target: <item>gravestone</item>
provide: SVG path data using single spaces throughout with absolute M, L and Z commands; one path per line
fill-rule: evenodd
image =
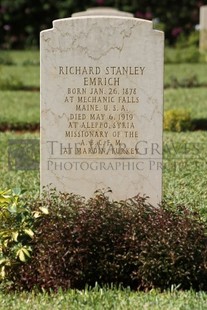
M 207 52 L 207 5 L 205 6 L 201 6 L 200 9 L 200 38 L 199 47 L 201 52 Z
M 99 8 L 91 8 L 86 10 L 86 11 L 75 13 L 71 16 L 73 17 L 90 16 L 95 16 L 93 15 L 99 16 L 97 15 L 108 16 L 116 16 L 129 17 L 133 17 L 133 14 L 126 12 L 120 11 L 116 9 L 107 7 L 101 7 Z
M 95 15 L 85 15 L 62 19 L 53 21 L 53 28 L 41 32 L 41 172 L 41 187 L 50 185 L 63 192 L 70 192 L 82 195 L 88 198 L 97 190 L 110 188 L 114 199 L 125 199 L 140 194 L 149 196 L 152 204 L 157 204 L 161 201 L 162 187 L 162 134 L 163 112 L 163 61 L 164 39 L 163 32 L 152 29 L 152 22 L 127 16 L 120 16 L 117 10 L 111 15 L 103 15 L 100 11 Z

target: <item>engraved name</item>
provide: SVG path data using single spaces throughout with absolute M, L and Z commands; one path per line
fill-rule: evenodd
M 102 74 L 109 75 L 144 75 L 145 67 L 143 66 L 134 66 L 136 67 L 128 66 L 124 67 L 126 66 L 120 67 L 122 66 L 117 66 L 105 67 L 102 72 L 102 67 L 94 67 L 88 66 L 90 67 L 82 66 L 84 67 L 78 66 L 59 66 L 58 69 L 58 74 L 61 75 L 98 75 Z

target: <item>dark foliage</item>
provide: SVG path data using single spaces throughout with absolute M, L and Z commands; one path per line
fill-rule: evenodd
M 104 194 L 100 193 L 86 202 L 78 196 L 63 194 L 57 195 L 53 193 L 52 195 L 30 203 L 31 207 L 36 209 L 40 206 L 49 207 L 49 215 L 45 215 L 37 220 L 35 229 L 36 233 L 31 245 L 33 249 L 33 254 L 30 261 L 10 269 L 9 279 L 13 284 L 10 288 L 18 290 L 30 290 L 36 287 L 40 289 L 51 290 L 74 288 L 82 289 L 87 284 L 92 286 L 97 282 L 101 285 L 112 283 L 130 287 L 134 289 L 142 289 L 147 290 L 153 288 L 167 289 L 172 285 L 180 285 L 181 289 L 197 289 L 207 290 L 207 239 L 205 235 L 206 229 L 205 225 L 196 213 L 191 212 L 183 206 L 174 208 L 164 205 L 158 209 L 146 203 L 146 199 L 138 196 L 128 200 L 119 202 L 111 201 Z
M 199 9 L 201 5 L 207 4 L 207 0 L 182 0 L 178 2 L 174 1 L 166 1 L 142 0 L 138 1 L 134 0 L 118 0 L 114 1 L 110 0 L 63 0 L 57 1 L 49 0 L 46 2 L 42 0 L 17 0 L 13 1 L 7 0 L 1 0 L 0 7 L 0 27 L 1 47 L 6 48 L 18 48 L 38 45 L 39 37 L 39 32 L 44 29 L 52 28 L 52 21 L 59 18 L 65 18 L 70 17 L 72 13 L 85 10 L 90 7 L 103 6 L 115 7 L 121 10 L 133 13 L 135 17 L 152 20 L 153 19 L 159 20 L 160 27 L 165 31 L 166 37 L 171 44 L 178 38 L 180 34 L 188 34 L 194 30 L 195 25 L 199 24 Z

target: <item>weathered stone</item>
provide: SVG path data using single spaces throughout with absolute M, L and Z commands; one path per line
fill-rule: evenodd
M 97 15 L 106 16 L 116 16 L 129 17 L 133 17 L 133 14 L 126 12 L 120 11 L 116 9 L 107 7 L 101 7 L 99 8 L 91 8 L 85 11 L 72 14 L 72 17 L 92 16 L 99 16 Z
M 114 199 L 124 199 L 134 196 L 139 193 L 149 195 L 151 204 L 158 204 L 161 200 L 162 184 L 162 133 L 163 111 L 163 51 L 164 37 L 162 32 L 152 29 L 152 22 L 129 17 L 103 16 L 84 16 L 57 20 L 53 21 L 53 28 L 41 32 L 41 187 L 51 184 L 61 191 L 77 193 L 87 197 L 91 196 L 97 189 L 111 188 Z
M 200 38 L 199 47 L 201 52 L 207 52 L 207 5 L 205 6 L 201 6 L 200 9 Z

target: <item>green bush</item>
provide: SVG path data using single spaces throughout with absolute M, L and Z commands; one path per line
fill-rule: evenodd
M 7 280 L 11 268 L 16 268 L 21 262 L 25 262 L 30 256 L 32 249 L 30 245 L 30 242 L 34 235 L 33 226 L 35 218 L 39 217 L 41 213 L 46 212 L 46 210 L 42 208 L 37 211 L 33 211 L 20 200 L 22 193 L 20 189 L 15 189 L 11 190 L 6 190 L 0 191 L 0 280 Z
M 192 123 L 191 116 L 189 111 L 180 109 L 180 110 L 173 109 L 164 112 L 164 130 L 177 132 L 184 131 L 192 129 Z
M 198 1 L 192 0 L 182 0 L 178 2 L 174 1 L 163 1 L 142 0 L 138 1 L 124 0 L 119 0 L 115 1 L 109 0 L 63 0 L 57 1 L 49 0 L 46 2 L 42 1 L 24 0 L 1 0 L 0 9 L 0 27 L 1 47 L 6 48 L 18 48 L 38 45 L 40 30 L 51 28 L 53 19 L 70 17 L 72 13 L 84 10 L 90 7 L 101 6 L 115 7 L 121 10 L 133 13 L 136 17 L 150 20 L 154 19 L 159 28 L 161 27 L 165 32 L 165 37 L 169 43 L 174 43 L 182 33 L 186 37 L 194 30 L 196 25 L 199 24 L 199 6 L 207 4 L 207 0 Z
M 198 214 L 191 212 L 185 207 L 172 208 L 164 204 L 158 208 L 152 207 L 144 198 L 137 196 L 126 201 L 112 201 L 102 193 L 98 193 L 92 198 L 87 201 L 78 196 L 70 194 L 58 194 L 53 192 L 38 200 L 30 201 L 29 205 L 32 210 L 43 207 L 49 210 L 49 214 L 36 219 L 34 227 L 34 236 L 30 243 L 32 250 L 31 259 L 19 265 L 11 267 L 7 275 L 7 279 L 10 283 L 10 289 L 23 290 L 31 290 L 35 288 L 47 290 L 53 290 L 73 288 L 81 289 L 88 285 L 93 286 L 97 283 L 104 285 L 113 283 L 116 285 L 129 286 L 134 289 L 168 288 L 172 285 L 180 286 L 181 289 L 198 289 L 207 290 L 207 271 L 206 267 L 207 253 L 207 246 L 206 227 L 200 218 Z

